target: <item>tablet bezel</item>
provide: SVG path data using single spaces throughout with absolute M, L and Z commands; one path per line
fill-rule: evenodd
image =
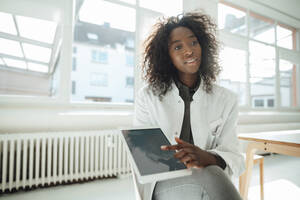
M 141 175 L 141 174 L 134 159 L 127 142 L 122 132 L 124 130 L 133 130 L 152 129 L 161 129 L 158 127 L 152 127 L 146 126 L 148 127 L 141 127 L 127 128 L 123 128 L 119 129 L 120 131 L 122 141 L 125 146 L 129 160 L 136 175 L 139 182 L 139 183 L 143 184 L 152 182 L 165 180 L 168 179 L 180 177 L 185 176 L 193 174 L 192 173 L 191 169 L 181 169 L 169 172 L 165 172 L 152 174 L 148 175 Z M 168 141 L 170 142 L 168 137 L 165 135 Z

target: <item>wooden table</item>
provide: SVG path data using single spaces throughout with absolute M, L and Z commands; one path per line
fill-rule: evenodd
M 291 156 L 295 156 L 300 157 L 300 130 L 288 130 L 290 131 L 285 131 L 263 132 L 247 134 L 239 134 L 238 137 L 239 139 L 249 141 L 247 148 L 246 157 L 246 170 L 242 177 L 242 181 L 240 194 L 244 200 L 247 200 L 248 194 L 248 190 L 250 182 L 253 166 L 253 158 L 254 154 L 257 150 L 261 150 L 266 152 L 282 154 Z

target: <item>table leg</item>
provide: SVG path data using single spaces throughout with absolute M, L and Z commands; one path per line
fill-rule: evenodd
M 249 143 L 247 148 L 246 159 L 246 170 L 244 174 L 242 175 L 241 182 L 242 180 L 241 188 L 241 192 L 240 190 L 241 195 L 244 200 L 247 200 L 248 196 L 248 190 L 251 178 L 253 166 L 254 165 L 254 161 L 253 157 L 256 150 L 254 143 Z

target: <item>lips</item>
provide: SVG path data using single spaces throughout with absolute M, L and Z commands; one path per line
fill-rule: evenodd
M 185 64 L 189 64 L 194 63 L 198 60 L 197 58 L 194 58 L 184 61 Z

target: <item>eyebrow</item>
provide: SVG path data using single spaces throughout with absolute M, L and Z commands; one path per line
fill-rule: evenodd
M 173 40 L 175 41 L 171 41 L 169 44 L 169 46 L 174 45 L 172 44 L 177 43 L 181 41 L 182 40 Z M 197 37 L 195 35 L 192 35 L 188 36 L 188 38 L 192 38 Z

